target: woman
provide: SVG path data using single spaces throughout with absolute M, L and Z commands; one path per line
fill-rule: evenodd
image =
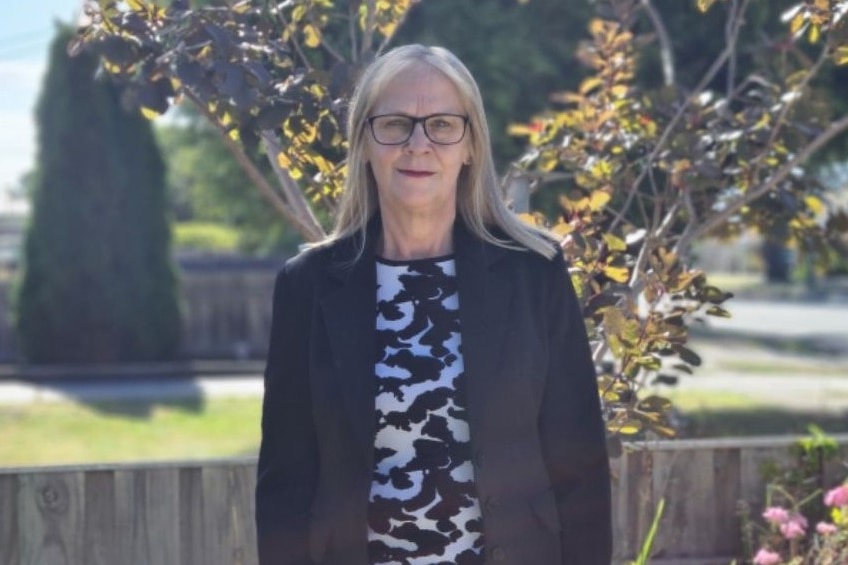
M 582 318 L 559 248 L 539 232 L 518 221 L 501 202 L 481 98 L 472 76 L 457 58 L 442 48 L 414 45 L 397 48 L 377 59 L 364 73 L 351 102 L 348 121 L 349 175 L 335 230 L 329 238 L 287 262 L 276 282 L 259 455 L 256 514 L 261 565 L 326 564 L 609 564 L 611 555 L 609 469 L 595 375 Z

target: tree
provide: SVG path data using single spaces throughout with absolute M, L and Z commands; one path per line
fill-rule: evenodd
M 18 286 L 16 317 L 24 356 L 30 362 L 109 362 L 160 360 L 174 357 L 178 352 L 180 327 L 175 273 L 170 258 L 170 234 L 165 211 L 165 170 L 148 121 L 123 106 L 119 86 L 93 78 L 99 62 L 91 53 L 70 59 L 65 50 L 73 31 L 60 28 L 50 50 L 50 64 L 37 109 L 39 151 L 31 219 L 26 235 L 21 278 Z
M 184 124 L 181 116 L 179 125 L 163 125 L 156 128 L 157 139 L 167 164 L 168 176 L 169 208 L 177 222 L 215 223 L 233 230 L 237 233 L 237 251 L 252 255 L 289 254 L 296 252 L 299 237 L 266 202 L 257 190 L 245 190 L 245 175 L 212 126 L 201 117 L 187 119 Z M 252 157 L 270 183 L 273 179 L 273 170 L 258 157 Z
M 848 41 L 845 22 L 848 0 L 796 0 L 788 9 L 780 35 L 752 42 L 764 59 L 752 58 L 750 72 L 738 66 L 741 31 L 752 7 L 761 7 L 766 0 L 691 0 L 703 14 L 721 21 L 722 48 L 692 84 L 680 82 L 666 25 L 650 0 L 600 0 L 595 3 L 601 17 L 593 19 L 578 58 L 589 71 L 574 92 L 554 93 L 552 108 L 526 124 L 514 123 L 511 132 L 525 137 L 530 146 L 509 173 L 521 176 L 537 194 L 556 189 L 559 194 L 556 218 L 527 214 L 528 221 L 544 223 L 561 237 L 575 287 L 579 290 L 597 362 L 611 361 L 600 382 L 612 435 L 628 435 L 647 430 L 672 435 L 665 418 L 671 403 L 659 396 L 642 397 L 641 388 L 649 382 L 673 383 L 701 360 L 687 345 L 688 325 L 696 314 L 730 315 L 721 305 L 730 297 L 689 264 L 686 257 L 692 242 L 707 234 L 731 234 L 752 225 L 764 230 L 786 221 L 792 238 L 808 248 L 825 248 L 835 233 L 848 229 L 848 215 L 832 211 L 825 225 L 821 188 L 804 165 L 848 129 L 848 115 L 836 108 L 814 108 L 814 84 L 828 68 L 848 63 Z M 223 130 L 251 145 L 251 139 L 261 139 L 279 180 L 279 195 L 261 187 L 308 240 L 322 235 L 312 207 L 331 213 L 345 165 L 336 159 L 345 148 L 338 126 L 345 93 L 377 40 L 387 43 L 411 4 L 384 0 L 297 0 L 269 10 L 262 1 L 243 0 L 225 11 L 190 11 L 181 1 L 161 10 L 137 0 L 122 10 L 113 2 L 104 0 L 74 46 L 96 50 L 117 79 L 136 85 L 142 104 L 162 112 L 174 93 L 193 101 Z M 641 88 L 636 79 L 643 47 L 655 41 L 662 54 L 664 82 L 656 88 Z M 782 54 L 776 47 L 789 44 L 813 55 L 809 59 Z M 341 54 L 339 36 L 354 47 L 349 64 Z M 781 65 L 759 64 L 780 56 Z M 721 72 L 726 77 L 720 89 L 714 85 Z

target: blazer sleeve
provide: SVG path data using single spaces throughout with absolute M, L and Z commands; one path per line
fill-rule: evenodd
M 297 296 L 285 267 L 277 277 L 275 284 L 270 339 L 264 382 L 261 431 L 262 435 L 257 469 L 256 514 L 259 565 L 307 565 L 311 563 L 308 550 L 309 512 L 316 488 L 318 459 L 308 375 L 309 300 L 305 297 Z
M 563 565 L 610 565 L 612 552 L 610 475 L 605 428 L 600 405 L 596 374 L 581 310 L 562 255 L 558 254 L 550 263 L 547 294 L 548 330 L 548 369 L 540 416 L 540 434 L 543 452 L 557 503 L 562 529 L 561 538 Z

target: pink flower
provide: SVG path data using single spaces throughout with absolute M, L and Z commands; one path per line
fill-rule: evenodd
M 819 522 L 816 527 L 816 531 L 821 535 L 827 535 L 832 534 L 837 532 L 838 528 L 833 524 L 825 522 Z
M 789 511 L 779 506 L 777 507 L 767 507 L 762 514 L 762 517 L 771 524 L 778 525 L 782 524 L 788 521 L 790 517 Z
M 842 485 L 827 492 L 824 497 L 824 504 L 831 507 L 839 507 L 848 506 L 848 485 Z
M 754 565 L 779 565 L 782 561 L 781 557 L 778 553 L 770 551 L 764 548 L 761 548 L 754 557 L 753 561 Z
M 807 521 L 803 516 L 798 515 L 794 515 L 786 522 L 780 525 L 780 531 L 785 538 L 789 540 L 797 538 L 802 536 L 806 533 Z

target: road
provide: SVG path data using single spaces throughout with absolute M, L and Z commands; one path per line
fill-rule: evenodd
M 722 391 L 754 396 L 783 406 L 817 410 L 848 409 L 848 303 L 820 304 L 787 304 L 734 300 L 728 306 L 734 316 L 729 319 L 709 317 L 709 331 L 696 336 L 693 346 L 705 359 L 705 366 L 693 376 L 681 379 L 680 390 Z M 202 376 L 195 378 L 146 378 L 137 376 L 123 381 L 100 379 L 75 380 L 53 379 L 39 382 L 10 379 L 0 380 L 0 404 L 18 404 L 32 402 L 131 400 L 144 401 L 196 399 L 210 397 L 260 397 L 263 389 L 260 370 L 239 374 Z M 792 354 L 784 350 L 797 346 L 797 340 L 815 340 L 828 344 L 827 356 Z M 749 365 L 744 372 L 733 368 L 741 363 Z M 756 366 L 765 367 L 764 374 L 756 374 Z
M 793 337 L 797 338 L 818 336 L 836 340 L 843 339 L 848 343 L 848 302 L 820 303 L 779 303 L 760 301 L 732 300 L 725 304 L 733 317 L 726 318 L 709 317 L 709 326 L 721 331 L 747 332 L 778 337 Z

